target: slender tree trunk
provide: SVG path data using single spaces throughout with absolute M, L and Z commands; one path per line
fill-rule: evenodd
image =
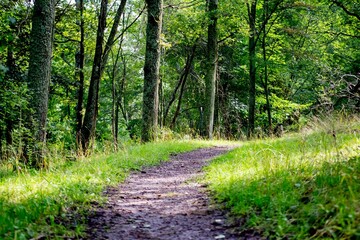
M 142 134 L 141 138 L 143 142 L 154 140 L 157 134 L 158 116 L 159 94 L 159 79 L 160 57 L 160 37 L 162 25 L 162 0 L 146 0 L 148 14 L 146 36 L 146 49 L 144 69 L 144 83 L 143 98 L 142 121 Z
M 249 106 L 248 115 L 248 138 L 251 138 L 254 132 L 255 122 L 255 110 L 256 90 L 255 86 L 256 82 L 256 43 L 255 39 L 256 35 L 256 10 L 257 0 L 252 0 L 251 5 L 247 4 L 250 31 L 249 40 L 249 70 L 250 68 L 249 77 L 249 95 L 248 108 Z
M 204 110 L 206 126 L 206 136 L 210 139 L 212 139 L 213 135 L 214 118 L 215 106 L 216 84 L 216 79 L 217 73 L 216 75 L 218 57 L 217 34 L 218 36 L 217 29 L 217 18 L 218 0 L 209 0 L 208 14 L 210 15 L 209 19 L 208 32 L 207 55 L 207 61 L 205 81 L 206 87 L 206 94 L 205 99 Z
M 126 84 L 127 74 L 126 60 L 122 53 L 121 51 L 121 56 L 123 68 L 123 73 L 122 80 L 120 86 L 120 90 L 118 100 L 118 106 L 119 106 L 122 113 L 124 119 L 126 123 L 127 126 L 129 119 L 129 118 L 126 106 L 127 106 Z
M 115 39 L 118 29 L 118 27 L 120 23 L 121 17 L 124 11 L 127 0 L 122 0 L 117 10 L 112 27 L 109 36 L 105 45 L 105 47 L 101 63 L 101 74 L 103 73 L 105 65 L 106 65 L 108 59 L 109 53 L 111 49 L 114 44 Z
M 179 80 L 173 92 L 172 93 L 170 100 L 165 110 L 163 118 L 163 126 L 167 125 L 166 124 L 166 120 L 170 109 L 172 105 L 176 99 L 176 96 L 177 92 L 182 84 L 184 76 L 184 69 L 180 76 Z
M 268 129 L 270 136 L 272 133 L 272 123 L 271 110 L 271 106 L 269 98 L 270 92 L 269 94 L 268 81 L 268 66 L 267 62 L 266 45 L 266 38 L 267 34 L 266 29 L 266 25 L 264 25 L 263 30 L 262 48 L 263 52 L 264 70 L 264 88 L 265 92 L 267 109 L 268 123 Z M 264 22 L 265 22 L 267 18 L 267 14 L 268 0 L 264 0 L 263 13 Z
M 178 104 L 174 115 L 172 121 L 170 125 L 170 128 L 173 129 L 175 128 L 176 120 L 180 113 L 182 98 L 184 93 L 185 87 L 186 82 L 191 69 L 192 63 L 195 55 L 196 45 L 195 43 L 192 48 L 191 53 L 188 55 L 186 63 L 184 69 L 184 71 L 181 78 L 182 78 L 181 83 L 179 96 L 178 100 Z
M 189 73 L 193 59 L 195 55 L 195 52 L 197 41 L 196 42 L 191 49 L 191 52 L 187 57 L 185 65 L 182 71 L 178 82 L 173 92 L 172 93 L 170 100 L 166 108 L 165 107 L 165 111 L 163 119 L 163 124 L 165 127 L 166 123 L 166 119 L 172 105 L 176 99 L 176 96 L 177 92 L 182 84 L 182 83 L 187 76 Z
M 103 50 L 103 45 L 104 35 L 106 24 L 106 20 L 108 0 L 102 0 L 101 5 L 97 31 L 96 44 L 94 59 L 92 70 L 88 95 L 86 110 L 83 123 L 81 130 L 81 144 L 82 150 L 85 154 L 89 146 L 90 141 L 94 137 L 95 133 L 96 126 L 96 122 L 98 111 L 99 86 L 101 75 L 101 66 Z
M 159 79 L 159 104 L 158 121 L 158 127 L 162 128 L 163 124 L 162 123 L 166 121 L 163 119 L 164 115 L 164 103 L 163 86 L 163 81 L 161 77 Z
M 118 145 L 117 138 L 117 132 L 118 134 L 117 127 L 118 109 L 117 98 L 118 98 L 117 94 L 116 85 L 115 74 L 113 74 L 112 81 L 112 129 L 115 152 L 117 149 L 117 143 Z
M 109 36 L 106 42 L 104 50 L 103 49 L 104 34 L 105 32 L 108 0 L 102 0 L 99 19 L 95 53 L 90 84 L 85 116 L 81 132 L 82 144 L 82 149 L 85 154 L 89 146 L 90 141 L 95 137 L 96 123 L 98 111 L 99 93 L 99 88 L 100 82 L 108 57 L 110 51 L 114 43 L 121 17 L 125 7 L 126 0 L 122 0 L 117 11 Z
M 84 19 L 83 14 L 84 8 L 84 4 L 83 0 L 77 0 L 77 9 L 79 12 L 79 16 L 80 20 L 79 24 L 80 34 L 80 38 L 79 49 L 75 56 L 76 72 L 76 77 L 78 80 L 77 100 L 76 113 L 76 138 L 78 146 L 79 146 L 80 142 L 80 138 L 83 118 L 83 108 L 84 86 L 84 61 L 85 55 L 84 53 L 85 49 L 84 36 L 85 38 L 84 25 Z
M 116 55 L 111 75 L 111 77 L 109 73 L 109 76 L 112 80 L 112 130 L 113 138 L 115 151 L 117 150 L 118 142 L 118 120 L 119 100 L 118 88 L 116 83 L 118 70 L 119 67 L 118 64 L 120 58 L 121 46 L 121 42 L 123 41 L 120 41 L 120 45 Z
M 14 56 L 12 48 L 14 48 L 13 47 L 9 45 L 7 51 L 7 62 L 6 64 L 8 68 L 8 70 L 6 74 L 6 78 L 8 81 L 12 81 L 16 80 L 16 65 Z M 14 124 L 14 120 L 12 116 L 11 112 L 5 112 L 5 117 L 4 119 L 6 128 L 5 135 L 6 145 L 7 147 L 11 145 L 13 141 L 12 137 L 12 133 Z
M 52 54 L 53 32 L 55 13 L 55 0 L 35 0 L 32 21 L 32 28 L 30 38 L 30 55 L 28 77 L 30 93 L 31 93 L 31 107 L 34 111 L 31 122 L 32 122 L 33 126 L 35 141 L 34 146 L 28 146 L 30 147 L 34 147 L 34 151 L 32 151 L 32 165 L 39 167 L 45 167 L 44 156 L 44 150 L 46 139 L 46 121 L 48 109 L 49 86 L 51 75 L 51 62 Z

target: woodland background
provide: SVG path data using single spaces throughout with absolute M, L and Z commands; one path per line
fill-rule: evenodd
M 35 48 L 31 41 L 31 28 L 35 23 L 33 2 L 20 0 L 1 0 L 0 5 L 0 156 L 2 160 L 28 165 L 38 165 L 36 152 L 43 147 L 33 147 L 46 142 L 45 149 L 70 154 L 84 150 L 102 149 L 105 145 L 116 150 L 119 144 L 130 141 L 143 141 L 181 137 L 191 138 L 201 137 L 233 139 L 263 137 L 274 134 L 280 135 L 284 131 L 296 131 L 312 117 L 335 112 L 358 113 L 360 106 L 360 51 L 360 4 L 358 0 L 270 0 L 176 1 L 143 1 L 133 0 L 111 1 L 64 1 L 37 1 L 40 7 L 49 6 L 49 14 L 41 15 L 50 17 L 51 47 L 51 72 L 48 83 L 39 94 L 35 82 L 39 80 L 29 72 L 30 52 Z M 150 120 L 143 117 L 150 101 L 142 97 L 152 83 L 144 81 L 144 70 L 147 36 L 157 42 L 161 54 L 149 63 L 159 61 L 159 74 L 152 77 L 159 88 L 152 96 L 158 96 L 156 113 Z M 160 24 L 161 34 L 157 36 L 146 35 L 148 26 L 155 23 Z M 213 133 L 209 134 L 209 109 L 213 90 Z M 48 104 L 46 115 L 40 120 L 35 116 L 45 100 Z M 155 4 L 163 15 L 152 23 L 148 20 L 153 14 Z M 84 135 L 88 135 L 87 143 L 80 143 Z M 48 95 L 48 99 L 36 100 L 43 94 Z M 40 128 L 32 122 L 43 122 Z M 208 80 L 212 73 L 214 81 Z M 144 129 L 151 132 L 144 135 Z M 45 166 L 41 159 L 40 167 Z

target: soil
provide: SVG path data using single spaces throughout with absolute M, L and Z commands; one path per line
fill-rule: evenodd
M 212 147 L 172 156 L 170 161 L 164 163 L 160 166 L 145 169 L 140 172 L 132 174 L 124 183 L 115 188 L 108 189 L 105 193 L 108 197 L 108 203 L 103 207 L 96 208 L 89 218 L 88 239 L 124 239 L 128 240 L 143 239 L 176 240 L 195 239 L 199 240 L 218 239 L 260 239 L 251 233 L 242 236 L 236 233 L 236 226 L 228 224 L 226 220 L 226 215 L 211 204 L 205 186 L 198 183 L 198 179 L 202 176 L 201 170 L 211 159 L 230 150 L 230 147 Z

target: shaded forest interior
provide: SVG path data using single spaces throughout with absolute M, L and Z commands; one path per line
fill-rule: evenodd
M 17 1 L 1 0 L 0 7 L 0 155 L 2 160 L 17 159 L 23 164 L 42 168 L 46 166 L 45 155 L 52 149 L 68 153 L 73 152 L 88 154 L 94 149 L 107 145 L 116 150 L 121 143 L 131 141 L 148 141 L 181 137 L 194 138 L 240 139 L 278 135 L 284 132 L 299 130 L 311 117 L 335 112 L 358 113 L 360 106 L 360 51 L 360 5 L 359 1 L 335 0 L 310 1 L 278 0 L 220 1 L 214 0 L 164 1 L 160 0 L 76 1 L 55 0 Z

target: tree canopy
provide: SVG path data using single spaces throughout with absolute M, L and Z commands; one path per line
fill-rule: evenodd
M 156 17 L 150 10 L 152 2 L 134 0 L 120 1 L 72 1 L 56 1 L 53 28 L 51 78 L 49 87 L 42 90 L 49 93 L 47 123 L 42 129 L 47 134 L 47 147 L 60 146 L 65 151 L 74 151 L 81 148 L 83 153 L 97 147 L 96 143 L 112 142 L 115 148 L 120 141 L 140 140 L 141 136 L 146 140 L 154 140 L 168 134 L 237 139 L 277 134 L 298 129 L 311 116 L 333 111 L 358 112 L 360 107 L 359 93 L 360 55 L 358 48 L 360 44 L 360 1 L 334 0 L 311 1 L 281 0 L 249 0 L 229 1 L 169 0 L 159 5 L 163 17 Z M 36 23 L 32 19 L 34 2 L 22 0 L 10 1 L 4 0 L 0 4 L 0 152 L 4 160 L 14 154 L 26 159 L 26 138 L 30 138 L 32 125 L 28 123 L 35 96 L 32 79 L 26 78 L 32 66 L 30 42 L 31 28 Z M 158 35 L 151 35 L 148 23 L 151 19 L 160 26 Z M 153 43 L 158 45 L 158 60 L 153 60 L 156 56 L 147 48 Z M 146 88 L 150 82 L 143 79 L 147 79 L 150 75 L 156 78 L 152 88 Z M 159 67 L 147 68 L 155 61 L 159 61 Z M 157 101 L 150 100 L 150 94 Z

